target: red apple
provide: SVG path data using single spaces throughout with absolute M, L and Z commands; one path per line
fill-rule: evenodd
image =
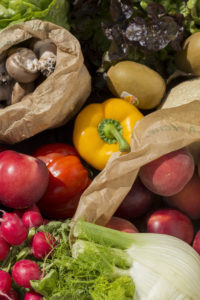
M 128 194 L 126 196 L 114 215 L 131 220 L 135 218 L 139 217 L 145 214 L 150 208 L 152 204 L 152 192 L 149 191 L 142 183 L 139 178 L 137 178 Z
M 147 230 L 149 233 L 153 233 L 166 234 L 171 235 L 183 240 L 188 243 L 190 244 L 192 241 L 194 233 L 194 230 L 193 225 L 190 219 L 185 215 L 179 211 L 178 210 L 170 209 L 162 209 L 154 212 L 149 218 L 147 224 Z
M 134 233 L 138 232 L 138 230 L 132 223 L 125 219 L 117 217 L 112 217 L 109 221 L 105 226 L 106 227 L 117 230 L 129 233 Z
M 16 208 L 25 208 L 30 206 L 36 203 L 43 195 L 47 187 L 48 183 L 49 173 L 47 168 L 44 162 L 34 157 L 13 151 L 7 150 L 0 153 L 0 203 L 7 207 Z
M 200 178 L 195 172 L 192 178 L 179 193 L 169 197 L 166 197 L 165 200 L 169 205 L 179 209 L 189 216 L 189 217 L 193 219 L 197 219 L 200 218 Z

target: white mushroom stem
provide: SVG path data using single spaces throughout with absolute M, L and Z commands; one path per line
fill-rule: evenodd
M 25 84 L 16 82 L 13 87 L 11 99 L 11 104 L 14 104 L 20 102 L 24 96 L 29 94 L 34 91 L 34 83 L 29 83 Z

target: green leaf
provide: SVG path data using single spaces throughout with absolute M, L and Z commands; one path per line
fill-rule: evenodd
M 2 0 L 0 6 L 0 30 L 12 24 L 33 19 L 39 19 L 51 22 L 63 27 L 69 30 L 69 26 L 67 18 L 68 13 L 69 9 L 69 4 L 68 0 Z
M 43 279 L 39 280 L 31 280 L 30 282 L 32 287 L 35 291 L 48 298 L 48 297 L 52 295 L 53 290 L 56 288 L 58 281 L 58 274 L 56 270 L 52 269 Z

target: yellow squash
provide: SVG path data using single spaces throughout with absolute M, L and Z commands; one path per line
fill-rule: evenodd
M 124 100 L 117 98 L 112 98 L 100 103 L 96 103 L 86 106 L 77 116 L 74 127 L 73 136 L 73 143 L 82 158 L 89 164 L 98 170 L 102 170 L 105 166 L 112 153 L 117 151 L 126 152 L 130 152 L 130 146 L 129 146 L 133 129 L 136 122 L 144 116 L 135 106 Z

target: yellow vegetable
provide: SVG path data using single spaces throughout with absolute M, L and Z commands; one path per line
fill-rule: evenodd
M 133 129 L 136 122 L 144 116 L 135 106 L 124 100 L 117 98 L 112 98 L 100 103 L 96 103 L 86 106 L 78 115 L 76 119 L 73 134 L 73 143 L 80 155 L 85 161 L 98 170 L 102 170 L 105 166 L 112 153 L 117 151 L 126 152 L 130 151 L 130 146 L 129 146 Z

